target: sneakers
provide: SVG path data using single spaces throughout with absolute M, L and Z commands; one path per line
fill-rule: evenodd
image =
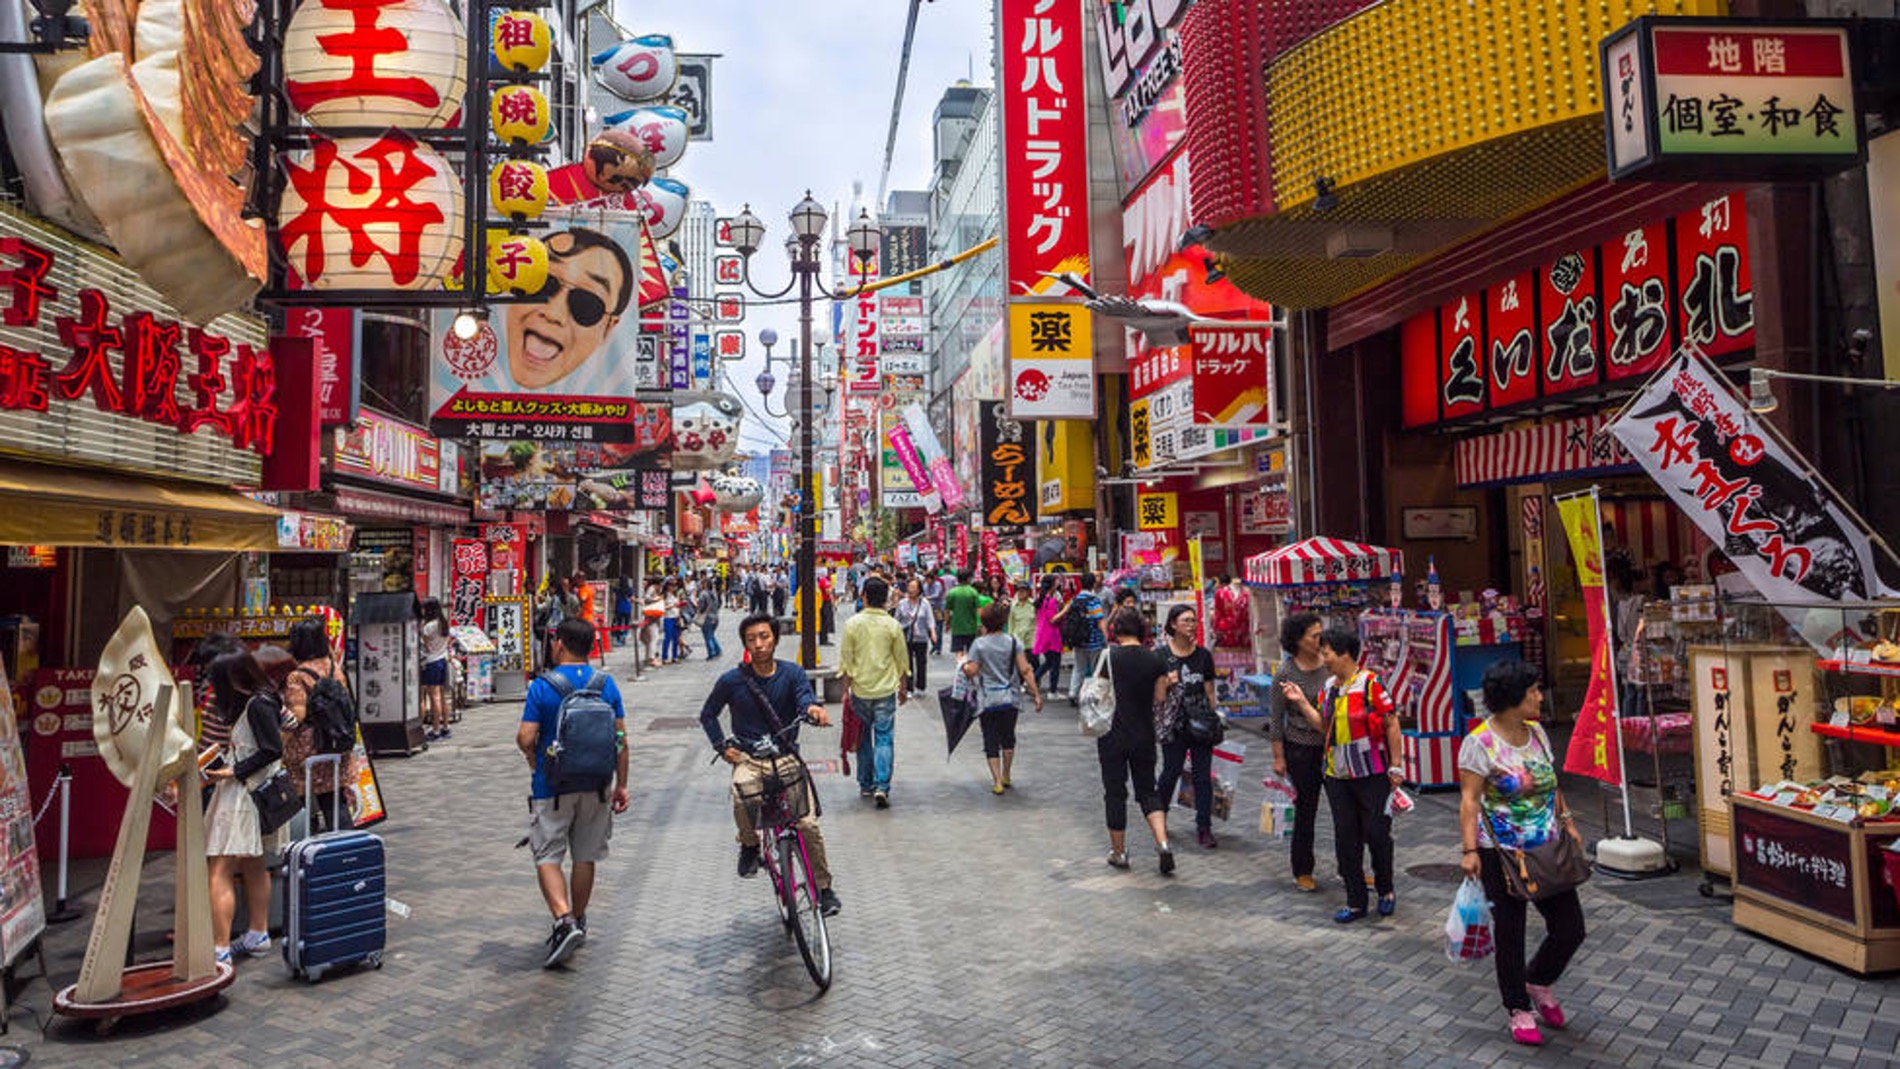
M 214 947 L 214 959 L 216 964 L 232 964 L 233 960 L 233 954 L 231 946 Z
M 737 875 L 741 878 L 750 878 L 755 876 L 759 870 L 761 862 L 760 846 L 755 845 L 741 847 L 737 863 Z
M 888 791 L 884 790 L 877 790 L 873 792 L 873 797 L 876 808 L 881 809 L 888 809 L 890 805 Z
M 1543 1038 L 1535 1017 L 1530 1011 L 1517 1010 L 1510 1013 L 1510 1033 L 1514 1041 L 1520 1044 L 1530 1046 L 1542 1046 Z
M 587 920 L 585 914 L 575 914 L 573 919 L 576 928 L 585 936 L 588 930 Z
M 1170 845 L 1164 843 L 1157 847 L 1158 859 L 1158 869 L 1161 875 L 1167 876 L 1172 875 L 1175 869 L 1175 857 Z
M 1367 909 L 1359 908 L 1344 907 L 1337 911 L 1333 918 L 1336 923 L 1343 924 L 1349 924 L 1363 918 L 1367 915 Z
M 579 946 L 585 938 L 584 934 L 571 918 L 564 917 L 554 923 L 546 943 L 548 950 L 543 963 L 543 968 L 553 968 L 565 962 Z
M 1106 861 L 1109 866 L 1125 870 L 1131 868 L 1126 852 L 1112 851 L 1108 855 Z
M 819 901 L 820 911 L 823 916 L 829 917 L 837 915 L 841 910 L 841 903 L 834 891 L 830 888 L 822 888 L 819 893 Z
M 1197 841 L 1200 846 L 1207 849 L 1216 849 L 1218 844 L 1214 834 L 1210 828 L 1201 828 L 1197 830 Z
M 246 931 L 230 949 L 233 953 L 254 956 L 262 955 L 270 949 L 272 941 L 268 932 Z
M 869 788 L 860 788 L 860 797 L 866 799 L 872 798 L 876 792 Z
M 1545 1024 L 1553 1028 L 1562 1029 L 1566 1023 L 1566 1016 L 1555 998 L 1551 988 L 1547 986 L 1527 984 L 1526 989 L 1539 1015 Z
M 1005 786 L 999 782 L 992 785 L 992 793 L 999 796 L 1005 793 Z
M 1295 877 L 1295 883 L 1298 890 L 1302 892 L 1310 893 L 1317 892 L 1318 886 L 1316 879 L 1310 875 L 1302 875 Z

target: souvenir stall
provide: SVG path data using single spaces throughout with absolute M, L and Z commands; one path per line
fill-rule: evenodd
M 1520 656 L 1521 617 L 1493 598 L 1490 607 L 1453 605 L 1449 610 L 1373 608 L 1359 615 L 1358 629 L 1362 644 L 1362 664 L 1383 679 L 1399 710 L 1404 738 L 1406 779 L 1422 788 L 1457 787 L 1456 749 L 1473 722 L 1483 717 L 1482 676 L 1491 664 Z
M 1900 601 L 1797 609 L 1839 617 L 1827 650 L 1818 653 L 1790 631 L 1777 607 L 1755 602 L 1724 603 L 1721 644 L 1692 646 L 1688 652 L 1696 725 L 1697 792 L 1702 805 L 1705 868 L 1733 875 L 1735 925 L 1863 974 L 1900 969 Z
M 1328 626 L 1352 624 L 1364 610 L 1386 604 L 1399 588 L 1404 568 L 1402 551 L 1319 536 L 1247 558 L 1241 573 L 1250 592 L 1253 641 L 1251 673 L 1239 677 L 1252 693 L 1251 715 L 1265 715 L 1272 672 L 1284 655 L 1277 642 L 1281 620 L 1300 612 L 1316 612 Z

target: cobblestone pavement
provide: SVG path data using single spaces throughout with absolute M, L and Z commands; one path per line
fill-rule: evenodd
M 1732 928 L 1724 904 L 1699 897 L 1692 874 L 1637 885 L 1595 880 L 1583 892 L 1591 936 L 1560 989 L 1573 1024 L 1535 1052 L 1507 1041 L 1490 966 L 1454 967 L 1439 949 L 1456 854 L 1455 797 L 1431 794 L 1399 828 L 1398 916 L 1341 928 L 1328 920 L 1341 895 L 1294 893 L 1283 846 L 1257 834 L 1258 780 L 1268 749 L 1255 737 L 1236 814 L 1213 853 L 1192 846 L 1190 820 L 1174 817 L 1181 868 L 1172 880 L 1155 873 L 1152 848 L 1137 844 L 1132 872 L 1106 868 L 1094 747 L 1077 736 L 1067 703 L 1024 717 L 1016 791 L 992 797 L 974 737 L 947 763 L 934 702 L 900 709 L 893 808 L 877 812 L 836 772 L 824 776 L 827 838 L 844 912 L 832 922 L 836 986 L 817 999 L 776 919 L 764 880 L 738 881 L 725 781 L 693 719 L 717 667 L 698 663 L 661 669 L 625 687 L 633 720 L 633 804 L 602 867 L 588 942 L 566 969 L 538 968 L 547 922 L 525 851 L 512 849 L 525 827 L 526 768 L 512 744 L 516 709 L 497 705 L 470 710 L 450 741 L 414 758 L 378 763 L 389 801 L 390 894 L 410 911 L 391 920 L 386 967 L 308 985 L 290 980 L 277 957 L 246 962 L 229 993 L 206 1008 L 149 1021 L 129 1020 L 104 1039 L 84 1025 L 59 1020 L 43 1038 L 17 1008 L 9 1041 L 29 1048 L 34 1065 L 501 1066 L 1213 1066 L 1312 1065 L 1863 1066 L 1895 1064 L 1900 1041 L 1900 982 L 1863 980 Z M 140 945 L 146 957 L 163 957 L 170 863 L 148 868 Z M 89 919 L 51 933 L 53 979 L 64 985 L 75 977 Z M 810 731 L 806 756 L 835 758 L 836 732 Z M 40 983 L 19 997 L 43 1016 L 50 994 Z M 84 905 L 97 885 L 96 875 L 77 884 Z M 633 674 L 622 654 L 611 661 L 621 681 Z M 1330 853 L 1322 815 L 1322 872 Z

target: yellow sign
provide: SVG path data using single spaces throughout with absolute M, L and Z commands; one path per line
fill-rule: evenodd
M 1178 495 L 1172 492 L 1140 493 L 1136 501 L 1137 521 L 1139 529 L 1144 531 L 1171 530 L 1179 527 Z
M 1010 416 L 1018 420 L 1092 420 L 1096 418 L 1095 385 L 1091 311 L 1084 305 L 1054 302 L 1022 302 L 1009 305 L 1009 360 L 1005 398 Z
M 1132 458 L 1135 466 L 1141 469 L 1146 469 L 1153 466 L 1150 403 L 1149 398 L 1142 398 L 1133 402 L 1130 407 L 1130 434 Z
M 1045 518 L 1068 512 L 1094 509 L 1095 476 L 1094 423 L 1077 420 L 1054 420 L 1030 423 L 1036 442 L 1036 472 L 1038 488 L 1038 515 Z

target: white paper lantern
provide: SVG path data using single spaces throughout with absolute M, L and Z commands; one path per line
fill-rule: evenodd
M 285 163 L 286 182 L 278 217 L 279 239 L 291 269 L 305 287 L 317 289 L 415 290 L 440 288 L 461 255 L 463 244 L 463 189 L 454 166 L 438 152 L 408 136 L 394 131 L 379 138 L 319 139 L 312 149 Z
M 661 177 L 653 179 L 631 194 L 645 215 L 651 235 L 657 240 L 671 235 L 681 224 L 691 191 L 687 185 L 674 179 Z
M 688 146 L 689 134 L 688 114 L 683 109 L 671 106 L 654 106 L 636 109 L 607 116 L 603 120 L 605 128 L 624 131 L 635 135 L 653 155 L 655 168 L 670 167 L 681 159 Z
M 669 93 L 677 79 L 678 67 L 671 37 L 666 35 L 646 35 L 624 41 L 591 57 L 597 79 L 604 88 L 622 98 L 634 102 L 656 100 Z
M 312 125 L 321 128 L 359 127 L 440 128 L 448 126 L 460 112 L 467 83 L 466 33 L 463 24 L 444 0 L 392 0 L 379 6 L 366 5 L 364 0 L 303 0 L 291 18 L 284 41 L 285 90 L 292 106 Z

